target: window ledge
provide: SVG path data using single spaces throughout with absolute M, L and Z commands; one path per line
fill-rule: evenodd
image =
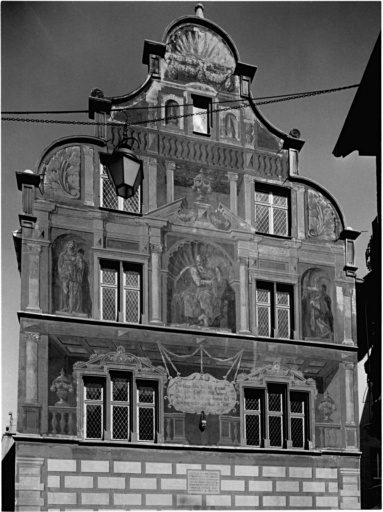
M 114 213 L 115 214 L 119 214 L 131 216 L 136 217 L 142 217 L 143 215 L 144 214 L 140 213 L 129 212 L 117 209 L 113 209 L 99 206 L 101 207 L 98 208 L 102 211 L 105 211 Z
M 297 449 L 261 448 L 254 448 L 246 446 L 240 446 L 194 445 L 186 444 L 164 443 L 132 442 L 111 441 L 85 440 L 76 436 L 68 437 L 70 436 L 62 437 L 59 436 L 17 433 L 12 436 L 16 441 L 29 440 L 52 442 L 74 443 L 85 446 L 87 445 L 108 446 L 123 446 L 126 448 L 137 448 L 166 449 L 175 451 L 180 450 L 198 451 L 233 452 L 243 452 L 264 454 L 277 453 L 283 455 L 305 455 L 314 456 L 332 455 L 355 456 L 361 456 L 362 452 L 358 450 L 332 449 L 313 449 L 309 450 Z

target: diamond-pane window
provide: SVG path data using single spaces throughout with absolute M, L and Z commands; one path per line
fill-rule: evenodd
M 135 195 L 127 199 L 117 196 L 113 185 L 109 178 L 105 167 L 101 164 L 100 195 L 100 205 L 105 208 L 138 214 L 141 213 L 141 187 L 138 188 Z
M 117 439 L 128 440 L 130 435 L 129 418 L 129 406 L 116 406 L 112 405 L 112 438 Z
M 102 400 L 103 398 L 103 388 L 101 383 L 95 382 L 90 382 L 86 384 L 86 400 Z
M 138 398 L 138 402 L 141 403 L 145 403 L 154 404 L 155 402 L 155 388 L 150 386 L 137 386 Z
M 86 438 L 91 439 L 102 439 L 102 414 L 103 406 L 95 404 L 86 404 L 86 410 L 85 414 L 86 418 L 85 424 L 86 434 Z
M 270 411 L 277 412 L 281 412 L 282 410 L 282 395 L 279 393 L 269 393 L 268 396 L 268 410 Z
M 268 421 L 269 419 L 269 438 L 271 447 L 282 447 L 283 443 L 283 437 L 282 416 L 269 416 Z
M 128 402 L 129 400 L 129 382 L 127 378 L 114 378 L 112 381 L 112 399 L 113 401 L 124 402 Z
M 154 441 L 155 437 L 155 414 L 154 408 L 138 407 L 138 439 L 141 441 Z
M 85 373 L 93 370 L 84 370 L 82 399 L 83 415 L 82 422 L 83 434 L 86 439 L 107 439 L 111 440 L 140 441 L 148 441 L 155 442 L 157 437 L 157 430 L 161 431 L 161 427 L 157 425 L 159 412 L 157 410 L 158 405 L 157 392 L 159 384 L 159 379 L 138 380 L 134 379 L 134 371 L 126 371 L 118 369 L 109 369 L 104 366 L 105 377 L 93 377 Z
M 288 391 L 288 385 L 275 383 L 268 383 L 266 388 L 245 387 L 243 390 L 241 412 L 243 419 L 242 431 L 247 445 L 262 446 L 265 439 L 265 447 L 304 449 L 308 447 L 306 441 L 309 437 L 308 409 L 309 399 L 309 393 L 300 391 Z
M 304 446 L 304 418 L 291 417 L 291 437 L 292 443 L 294 448 L 303 448 Z
M 263 281 L 257 281 L 256 286 L 256 323 L 259 336 L 276 337 L 287 339 L 291 338 L 293 330 L 293 323 L 291 306 L 292 300 L 292 286 L 279 284 Z
M 124 262 L 103 260 L 100 262 L 101 270 L 100 287 L 101 285 L 100 299 L 101 304 L 100 306 L 101 316 L 102 320 L 121 321 L 132 323 L 140 323 L 141 319 L 141 266 L 137 264 L 132 264 Z
M 90 379 L 85 382 L 84 391 L 84 423 L 85 437 L 89 439 L 102 439 L 103 435 L 103 411 L 104 389 L 103 383 L 98 379 Z
M 269 191 L 263 191 L 255 190 L 255 227 L 257 232 L 282 236 L 289 236 L 288 213 L 288 196 Z
M 246 439 L 247 445 L 260 446 L 261 442 L 260 415 L 252 415 L 246 414 L 245 419 Z
M 258 335 L 261 336 L 270 336 L 270 307 L 262 306 L 257 306 L 257 317 Z
M 290 338 L 290 327 L 289 323 L 290 317 L 289 311 L 290 310 L 286 309 L 277 308 L 277 326 L 280 339 L 281 338 L 287 339 Z

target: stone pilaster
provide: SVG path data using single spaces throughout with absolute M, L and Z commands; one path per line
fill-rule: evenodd
M 163 245 L 159 244 L 150 244 L 151 252 L 151 265 L 152 269 L 151 278 L 152 276 L 151 285 L 151 297 L 152 301 L 151 308 L 151 317 L 150 324 L 164 325 L 161 318 L 161 256 L 163 249 Z
M 248 296 L 248 257 L 239 256 L 240 270 L 240 331 L 238 332 L 245 334 L 250 334 L 249 325 L 249 311 L 248 307 L 249 303 Z
M 95 173 L 99 178 L 99 169 L 95 170 L 94 165 L 94 152 L 92 148 L 84 145 L 83 147 L 84 161 L 85 187 L 85 194 L 84 203 L 85 205 L 94 206 L 94 190 L 93 192 L 94 184 L 94 177 Z
M 354 342 L 352 338 L 352 303 L 353 289 L 347 288 L 348 289 L 343 288 L 343 300 L 344 322 L 344 338 L 342 343 L 346 345 L 354 345 Z
M 306 235 L 305 234 L 305 188 L 301 186 L 297 186 L 296 188 L 297 206 L 296 210 L 297 224 L 297 239 L 304 240 Z
M 245 211 L 245 220 L 251 225 L 254 217 L 253 213 L 254 211 L 254 177 L 246 174 L 244 176 L 244 189 Z
M 148 182 L 148 211 L 156 210 L 157 206 L 157 159 L 153 158 L 148 158 L 148 174 L 147 178 Z
M 167 190 L 166 188 L 167 194 L 167 202 L 168 204 L 174 201 L 174 173 L 176 166 L 176 164 L 172 161 L 167 161 L 166 164 L 166 174 Z
M 228 178 L 230 183 L 230 208 L 233 213 L 237 215 L 238 215 L 238 206 L 237 195 L 237 191 L 238 173 L 228 172 L 227 175 Z
M 40 334 L 36 333 L 25 333 L 26 343 L 25 376 L 25 400 L 23 406 L 23 431 L 29 433 L 39 433 L 40 427 L 40 414 L 41 406 L 38 402 L 38 346 L 40 339 Z
M 27 246 L 29 257 L 29 270 L 28 293 L 28 305 L 26 309 L 29 311 L 37 312 L 41 313 L 42 311 L 40 307 L 40 291 L 39 287 L 40 271 L 40 255 L 42 249 L 40 245 L 34 244 L 27 244 Z
M 355 417 L 354 394 L 354 367 L 355 367 L 354 363 L 344 362 L 343 364 L 345 371 L 345 391 L 346 413 L 346 424 L 351 425 L 355 425 Z

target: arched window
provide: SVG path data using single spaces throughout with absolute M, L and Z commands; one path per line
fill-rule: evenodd
M 226 137 L 237 138 L 237 120 L 234 114 L 229 113 L 225 116 L 224 129 L 224 134 Z
M 180 111 L 178 103 L 174 100 L 171 99 L 166 102 L 165 107 L 165 114 L 166 124 L 177 126 L 179 126 L 179 119 L 171 119 L 171 117 L 180 115 Z

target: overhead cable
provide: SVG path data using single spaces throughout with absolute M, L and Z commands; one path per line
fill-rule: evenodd
M 2 117 L 2 121 L 26 122 L 39 123 L 60 124 L 102 126 L 121 126 L 122 122 L 91 122 L 51 120 L 23 118 L 18 118 Z M 273 99 L 256 103 L 253 104 L 257 106 L 274 103 L 309 97 L 321 95 L 357 87 L 360 85 L 358 84 L 348 86 L 343 87 L 297 94 L 292 96 L 282 97 L 277 97 L 277 99 Z M 185 118 L 197 115 L 204 115 L 207 113 L 201 110 L 201 112 L 185 114 L 174 116 L 169 116 L 151 119 L 146 119 L 142 121 L 136 121 L 129 123 L 123 123 L 127 126 L 147 124 L 148 122 L 153 123 L 161 121 Z M 244 104 L 215 109 L 211 109 L 211 113 L 215 113 L 244 108 L 251 106 L 250 100 L 235 100 L 238 101 L 242 101 Z M 126 107 L 117 111 L 128 110 L 128 111 L 133 109 L 129 107 Z

